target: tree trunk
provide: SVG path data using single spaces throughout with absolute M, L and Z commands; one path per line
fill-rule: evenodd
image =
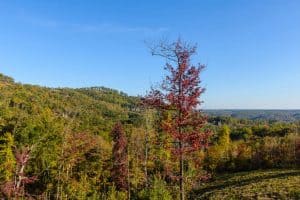
M 184 168 L 183 155 L 181 152 L 180 157 L 180 164 L 179 162 L 180 166 L 180 199 L 183 200 L 185 199 L 184 184 L 184 178 L 183 180 L 184 174 Z M 182 149 L 182 142 L 180 142 L 179 144 L 180 152 Z
M 183 200 L 185 199 L 184 184 L 184 178 L 183 155 L 183 143 L 181 138 L 179 142 L 180 156 L 180 190 L 180 199 Z M 180 103 L 180 107 L 178 111 L 179 117 L 179 121 L 181 122 L 183 121 L 182 116 L 182 109 L 183 103 L 181 98 Z M 182 92 L 182 74 L 179 79 L 179 97 L 180 99 L 183 95 Z M 181 124 L 178 128 L 180 136 L 181 134 L 182 136 L 182 129 Z M 180 63 L 178 59 L 178 66 L 180 66 Z
M 129 166 L 130 162 L 129 158 L 130 160 L 130 146 L 128 143 L 127 149 L 128 147 L 127 152 L 127 186 L 128 184 L 127 199 L 130 200 L 131 198 L 131 193 L 130 189 L 131 191 L 130 184 L 130 171 Z
M 148 125 L 146 125 L 146 130 L 145 145 L 145 157 L 144 170 L 146 182 L 146 188 L 148 188 L 148 167 L 147 169 L 148 161 L 148 150 L 149 134 Z
M 24 167 L 26 166 L 22 165 L 19 172 L 18 180 L 16 186 L 17 190 L 19 190 L 19 188 L 20 188 L 23 177 L 21 174 L 23 174 L 24 170 Z

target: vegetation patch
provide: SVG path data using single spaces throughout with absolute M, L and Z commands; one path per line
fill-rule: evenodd
M 300 197 L 300 169 L 295 169 L 281 170 L 261 170 L 249 172 L 243 172 L 232 174 L 227 174 L 219 176 L 210 182 L 201 185 L 195 190 L 194 190 L 190 196 L 190 199 L 299 199 Z

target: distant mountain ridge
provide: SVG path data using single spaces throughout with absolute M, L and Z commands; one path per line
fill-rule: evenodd
M 263 110 L 255 109 L 251 110 L 236 109 L 208 109 L 202 111 L 210 116 L 225 116 L 244 119 L 257 120 L 279 121 L 287 122 L 291 122 L 300 121 L 300 110 L 297 109 L 293 110 Z

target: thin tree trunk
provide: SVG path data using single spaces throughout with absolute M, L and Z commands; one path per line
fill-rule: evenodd
M 180 191 L 180 199 L 183 200 L 185 199 L 184 184 L 184 175 L 183 158 L 183 150 L 182 152 L 183 146 L 183 142 L 181 141 L 179 141 L 180 157 Z M 182 122 L 182 94 L 182 76 L 180 76 L 179 81 L 179 96 L 180 100 L 179 104 L 180 107 L 178 111 L 179 117 L 179 121 Z M 181 125 L 179 125 L 178 130 L 179 130 L 179 134 L 182 135 L 182 129 Z M 179 59 L 177 62 L 179 67 L 180 67 L 180 64 Z
M 184 174 L 184 168 L 183 155 L 184 154 L 180 153 L 180 164 L 179 162 L 180 166 L 180 199 L 183 200 L 185 199 L 184 186 L 184 178 L 183 180 Z M 182 149 L 182 142 L 180 142 L 179 144 L 180 152 Z
M 130 172 L 129 168 L 130 152 L 130 145 L 128 142 L 127 151 L 127 180 L 128 184 L 127 182 L 128 188 L 127 195 L 127 199 L 130 200 L 131 196 L 130 189 L 131 191 L 130 184 Z
M 144 170 L 146 182 L 146 186 L 148 189 L 148 167 L 147 169 L 148 161 L 148 147 L 149 137 L 149 133 L 148 124 L 146 126 L 146 131 L 145 146 L 145 157 Z M 148 120 L 149 119 L 145 119 L 148 121 L 146 123 L 149 123 Z
M 17 191 L 18 191 L 21 185 L 23 178 L 24 177 L 20 174 L 23 174 L 24 170 L 24 167 L 26 166 L 22 165 L 19 172 L 18 180 L 16 186 Z
M 59 193 L 60 179 L 60 169 L 58 172 L 58 180 L 57 187 L 56 191 L 57 189 L 56 196 L 56 200 L 60 199 L 59 198 Z

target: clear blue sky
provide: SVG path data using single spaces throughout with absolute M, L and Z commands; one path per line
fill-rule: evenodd
M 188 0 L 184 1 L 170 0 L 154 0 L 148 1 L 134 0 L 83 0 L 20 1 L 10 0 L 1 0 L 0 5 L 0 72 L 13 77 L 19 82 L 36 84 L 53 87 L 66 87 L 106 86 L 127 92 L 131 95 L 144 94 L 149 87 L 162 79 L 164 60 L 156 57 L 152 57 L 146 47 L 144 41 L 154 41 L 166 36 L 172 40 L 180 36 L 186 40 L 197 43 L 199 47 L 195 60 L 208 65 L 202 77 L 203 83 L 207 90 L 204 96 L 204 108 L 260 108 L 287 109 L 300 108 L 300 0 Z

